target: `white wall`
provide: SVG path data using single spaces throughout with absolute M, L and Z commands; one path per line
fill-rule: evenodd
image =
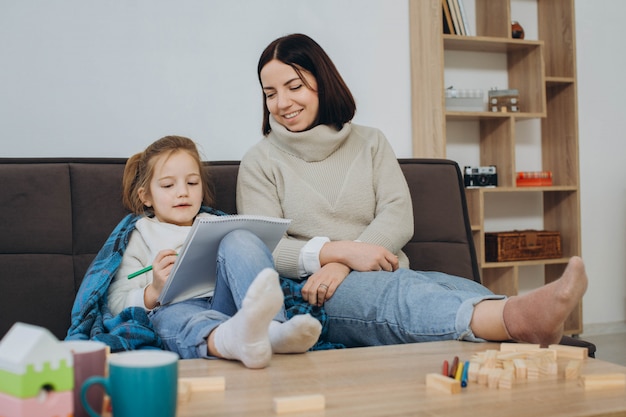
M 293 32 L 308 33 L 325 48 L 342 73 L 355 96 L 358 108 L 355 122 L 379 127 L 385 132 L 399 157 L 411 157 L 410 93 L 407 0 L 230 0 L 138 0 L 110 1 L 58 0 L 0 0 L 0 156 L 11 157 L 31 156 L 126 157 L 165 134 L 183 134 L 199 142 L 207 160 L 240 159 L 246 149 L 260 139 L 261 95 L 256 76 L 256 62 L 263 48 L 276 37 Z M 621 81 L 626 59 L 620 51 L 620 17 L 626 13 L 626 3 L 619 0 L 603 0 L 601 8 L 594 0 L 576 0 L 583 250 L 590 277 L 590 288 L 584 300 L 584 324 L 626 321 L 626 193 L 622 160 L 626 152 L 624 101 L 626 86 Z M 528 38 L 536 37 L 536 24 L 532 18 L 535 0 L 513 0 L 513 17 L 524 25 Z M 449 156 L 460 161 L 473 153 L 462 143 Z M 532 170 L 537 155 L 521 150 L 523 161 Z M 473 0 L 463 0 L 471 16 Z M 522 129 L 533 132 L 531 123 Z M 526 201 L 518 204 L 540 204 Z
M 589 289 L 583 304 L 585 320 L 590 323 L 621 321 L 626 319 L 626 185 L 624 165 L 626 151 L 626 85 L 623 80 L 626 57 L 621 46 L 623 17 L 626 13 L 626 2 L 619 0 L 576 0 L 579 120 L 583 253 L 591 280 Z
M 308 33 L 329 53 L 356 97 L 358 109 L 355 122 L 379 126 L 386 134 L 399 155 L 411 156 L 407 0 L 309 0 L 305 1 L 259 0 L 135 0 L 111 1 L 58 0 L 0 0 L 0 118 L 0 136 L 10 144 L 0 151 L 5 156 L 129 156 L 165 134 L 179 134 L 191 137 L 202 146 L 207 160 L 237 159 L 261 137 L 261 95 L 255 66 L 264 47 L 277 37 L 294 32 Z

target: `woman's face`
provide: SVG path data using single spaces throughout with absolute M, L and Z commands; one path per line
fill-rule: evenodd
M 317 90 L 317 83 L 313 75 L 304 70 L 300 71 L 307 82 L 305 83 L 291 66 L 274 59 L 266 64 L 260 72 L 260 78 L 268 110 L 275 120 L 290 131 L 299 132 L 311 128 L 318 116 L 319 102 Z

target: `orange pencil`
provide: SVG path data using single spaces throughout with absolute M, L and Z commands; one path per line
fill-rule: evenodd
M 447 360 L 444 360 L 443 364 L 442 375 L 447 376 L 449 375 L 449 364 Z
M 453 360 L 451 368 L 449 373 L 448 376 L 452 378 L 455 378 L 457 369 L 458 368 L 459 360 L 458 356 L 455 356 Z

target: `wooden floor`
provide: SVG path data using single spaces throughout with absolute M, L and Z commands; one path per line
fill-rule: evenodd
M 596 358 L 605 361 L 621 365 L 626 367 L 626 332 L 622 332 L 618 333 L 601 334 L 587 335 L 582 335 L 580 338 L 595 344 L 597 349 Z

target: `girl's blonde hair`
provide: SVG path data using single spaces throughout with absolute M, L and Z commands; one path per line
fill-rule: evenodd
M 125 166 L 122 182 L 123 186 L 122 202 L 126 208 L 135 214 L 152 214 L 152 210 L 144 205 L 139 196 L 139 189 L 142 188 L 149 191 L 149 184 L 154 174 L 154 168 L 157 157 L 164 156 L 168 157 L 174 153 L 183 151 L 188 153 L 197 162 L 200 174 L 203 191 L 203 205 L 212 206 L 214 197 L 209 187 L 209 178 L 207 170 L 203 168 L 203 164 L 196 145 L 191 139 L 180 136 L 166 136 L 150 144 L 145 150 L 130 157 Z

